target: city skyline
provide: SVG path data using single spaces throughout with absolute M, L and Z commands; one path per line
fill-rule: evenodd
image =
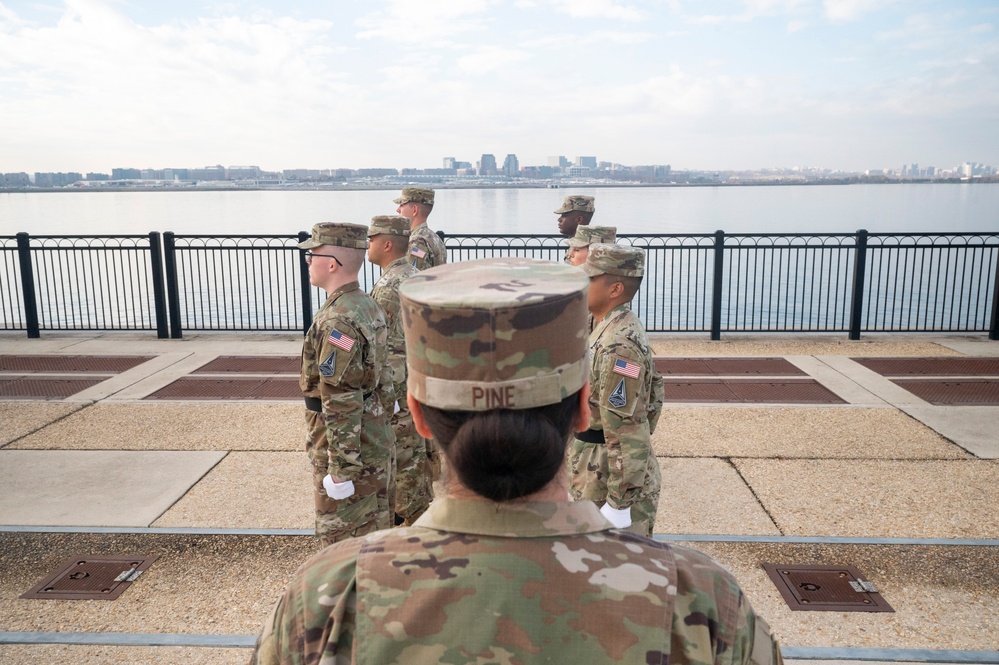
M 516 154 L 521 165 L 541 164 L 569 149 L 630 165 L 671 164 L 674 170 L 757 170 L 806 166 L 853 173 L 919 163 L 946 169 L 968 162 L 999 163 L 999 40 L 996 33 L 999 8 L 987 0 L 719 0 L 697 3 L 675 0 L 470 0 L 466 2 L 389 0 L 367 3 L 182 1 L 170 4 L 99 0 L 0 2 L 0 124 L 9 129 L 0 145 L 0 172 L 102 172 L 114 165 L 152 168 L 157 165 L 261 164 L 267 170 L 295 168 L 440 168 L 442 155 L 473 162 L 491 149 L 501 166 L 505 155 Z

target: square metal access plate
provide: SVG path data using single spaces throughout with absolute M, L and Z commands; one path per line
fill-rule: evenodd
M 790 608 L 796 611 L 888 612 L 894 612 L 893 608 L 888 604 L 870 581 L 866 580 L 861 572 L 852 566 L 812 565 L 790 565 L 762 563 L 764 568 Z
M 47 576 L 31 589 L 19 597 L 23 599 L 45 599 L 78 600 L 90 599 L 113 600 L 119 596 L 157 559 L 158 555 L 82 555 L 70 557 L 63 561 L 55 571 Z

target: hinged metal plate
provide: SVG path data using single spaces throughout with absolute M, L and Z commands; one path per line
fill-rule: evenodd
M 274 378 L 256 377 L 250 378 L 231 375 L 224 378 L 183 377 L 152 393 L 143 399 L 152 400 L 160 399 L 175 400 L 283 400 L 293 401 L 302 399 L 302 393 L 297 378 Z
M 301 368 L 301 357 L 295 356 L 220 356 L 194 371 L 193 373 L 241 373 L 264 374 L 289 374 L 298 375 Z
M 888 604 L 870 581 L 865 579 L 862 573 L 852 566 L 814 565 L 792 565 L 762 563 L 764 568 L 790 608 L 796 611 L 888 612 L 894 612 L 893 608 Z
M 804 376 L 804 372 L 783 358 L 754 358 L 750 357 L 728 358 L 680 358 L 658 357 L 653 359 L 657 370 L 665 376 L 694 376 L 703 375 L 726 376 Z
M 71 355 L 0 355 L 0 371 L 9 372 L 21 372 L 68 373 L 79 372 L 116 374 L 130 369 L 151 359 L 154 356 L 93 356 Z
M 55 571 L 44 578 L 31 589 L 19 597 L 23 599 L 45 599 L 78 600 L 92 599 L 113 600 L 120 596 L 158 557 L 158 555 L 83 555 L 71 557 L 63 561 Z

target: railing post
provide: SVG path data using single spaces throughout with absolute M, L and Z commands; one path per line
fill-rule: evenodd
M 176 263 L 175 235 L 172 231 L 163 233 L 164 263 L 167 291 L 167 304 L 169 311 L 170 337 L 177 339 L 182 337 L 179 296 L 179 282 Z
M 163 272 L 163 259 L 160 232 L 149 232 L 150 258 L 154 297 L 157 337 L 163 339 L 169 336 L 168 328 L 166 299 Z
M 724 231 L 719 230 L 715 233 L 714 256 L 714 264 L 712 290 L 711 317 L 711 325 L 710 340 L 720 340 L 721 324 L 722 299 L 725 235 Z
M 849 340 L 859 340 L 863 314 L 865 280 L 866 276 L 866 263 L 868 231 L 862 229 L 857 231 L 856 253 L 854 264 L 851 313 L 849 327 Z
M 19 231 L 16 235 L 21 278 L 22 295 L 26 328 L 28 338 L 40 338 L 40 333 L 36 293 L 34 285 L 33 268 L 31 257 L 29 233 Z
M 997 252 L 995 273 L 994 276 L 994 287 L 992 301 L 992 310 L 989 333 L 989 340 L 999 340 L 999 252 Z
M 311 295 L 311 282 L 309 276 L 309 267 L 305 260 L 305 256 L 304 251 L 299 250 L 300 279 L 301 291 L 301 300 L 303 317 L 302 320 L 302 329 L 303 335 L 306 334 L 311 326 L 313 317 Z M 303 242 L 309 239 L 311 235 L 301 230 L 298 234 L 298 242 Z

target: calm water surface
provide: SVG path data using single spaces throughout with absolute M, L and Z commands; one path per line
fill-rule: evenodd
M 905 184 L 881 185 L 569 188 L 555 189 L 438 189 L 437 204 L 430 220 L 432 227 L 449 233 L 524 234 L 557 234 L 555 210 L 568 193 L 596 196 L 595 224 L 618 226 L 619 233 L 711 233 L 720 229 L 730 233 L 848 233 L 864 228 L 872 232 L 996 232 L 999 228 L 999 184 Z M 203 235 L 255 234 L 289 234 L 308 230 L 314 222 L 327 221 L 367 223 L 373 215 L 394 213 L 398 190 L 330 191 L 211 191 L 0 193 L 0 236 L 24 231 L 36 235 L 144 234 L 153 231 Z

